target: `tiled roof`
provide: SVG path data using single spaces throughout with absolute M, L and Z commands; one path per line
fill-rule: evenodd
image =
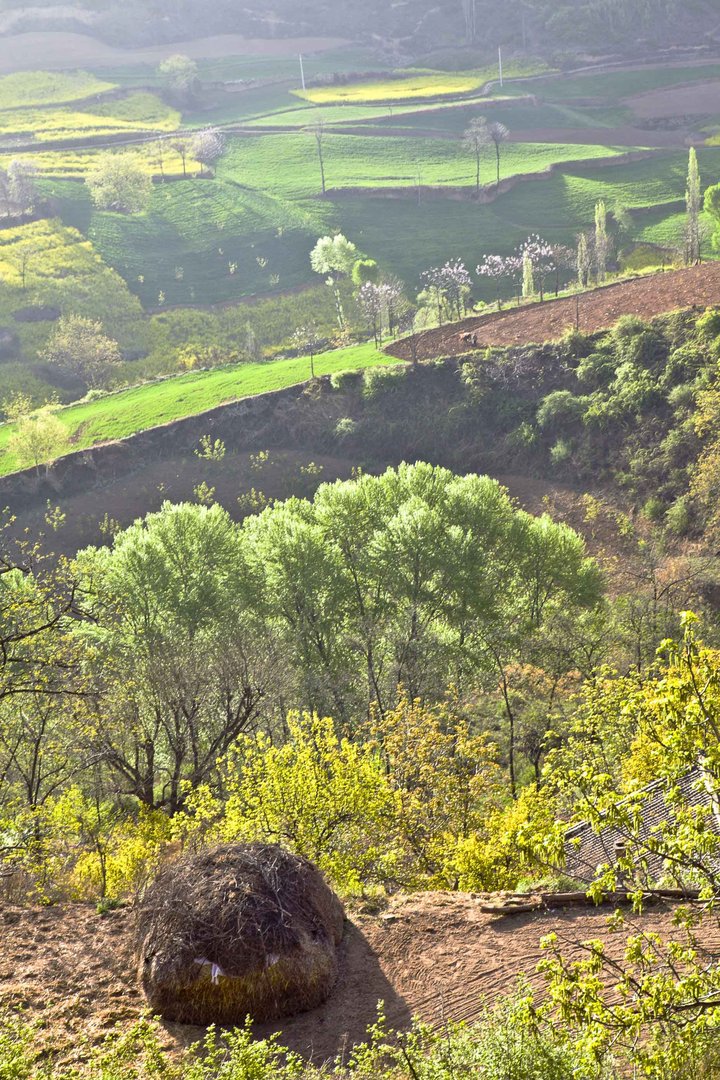
M 678 791 L 684 805 L 694 808 L 706 808 L 709 812 L 707 819 L 708 827 L 720 836 L 720 816 L 704 772 L 699 765 L 671 784 L 665 780 L 660 780 L 635 793 L 618 805 L 627 806 L 633 819 L 633 808 L 638 807 L 638 825 L 631 830 L 613 824 L 598 830 L 585 821 L 566 832 L 565 853 L 565 874 L 579 882 L 589 884 L 597 877 L 598 866 L 615 863 L 627 844 L 627 853 L 636 853 L 647 866 L 641 866 L 636 859 L 636 879 L 638 883 L 648 887 L 672 878 L 672 872 L 665 866 L 661 855 L 647 852 L 645 845 L 652 838 L 662 837 L 664 825 L 675 823 L 675 797 L 668 803 L 666 797 L 671 788 Z

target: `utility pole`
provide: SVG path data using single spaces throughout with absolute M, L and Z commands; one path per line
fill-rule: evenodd
M 502 53 L 502 49 L 500 46 L 498 49 L 498 57 L 499 75 L 500 87 L 502 88 L 504 84 L 503 81 L 503 68 Z
M 304 69 L 303 58 L 301 53 L 299 56 L 300 69 L 302 86 L 302 90 L 305 91 L 306 89 L 306 85 Z

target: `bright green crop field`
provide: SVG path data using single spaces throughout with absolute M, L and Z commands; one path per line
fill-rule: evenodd
M 551 240 L 573 245 L 577 233 L 590 225 L 598 199 L 630 208 L 657 208 L 661 218 L 677 211 L 676 204 L 685 194 L 686 151 L 660 151 L 647 160 L 625 164 L 567 164 L 552 176 L 520 184 L 490 204 L 422 196 L 418 205 L 412 171 L 404 168 L 400 157 L 386 156 L 385 166 L 348 197 L 332 197 L 333 147 L 330 142 L 327 166 L 330 196 L 318 199 L 312 142 L 299 135 L 288 143 L 298 154 L 276 184 L 271 180 L 261 192 L 262 168 L 252 150 L 267 152 L 268 141 L 279 152 L 286 144 L 283 136 L 241 140 L 229 151 L 216 180 L 157 184 L 149 213 L 133 217 L 94 210 L 82 185 L 69 182 L 48 184 L 65 220 L 87 235 L 105 263 L 117 271 L 146 307 L 229 301 L 320 281 L 310 268 L 308 255 L 318 236 L 340 229 L 361 248 L 408 283 L 411 292 L 418 287 L 421 270 L 459 256 L 473 269 L 487 252 L 507 253 L 538 227 Z M 459 151 L 448 164 L 436 140 L 392 140 L 387 154 L 401 142 L 426 150 L 420 182 L 472 183 L 468 160 Z M 552 144 L 509 144 L 504 151 L 503 170 L 517 163 L 530 171 L 542 169 L 554 159 Z M 698 156 L 704 177 L 720 174 L 720 149 L 703 149 Z M 580 156 L 617 153 L 617 148 L 569 147 Z M 371 137 L 336 136 L 346 145 L 384 143 Z M 409 189 L 405 198 L 383 198 L 382 189 L 389 186 Z M 346 187 L 356 166 L 363 167 L 362 156 L 344 162 Z M 477 296 L 494 298 L 493 286 L 479 282 Z M 486 158 L 482 177 L 490 180 L 495 164 Z M 310 156 L 303 174 L 299 163 L 301 153 Z M 647 241 L 644 219 L 636 224 Z M 378 187 L 372 197 L 361 188 Z
M 126 437 L 148 428 L 196 414 L 237 399 L 255 396 L 301 383 L 310 378 L 311 369 L 309 356 L 263 363 L 251 363 L 179 376 L 112 394 L 94 401 L 70 406 L 59 411 L 58 416 L 70 433 L 75 449 L 85 448 L 99 443 Z M 315 376 L 398 363 L 368 343 L 318 354 L 313 361 Z M 8 447 L 14 425 L 0 425 L 0 476 L 12 471 L 17 465 Z
M 386 135 L 397 129 L 419 129 L 426 133 L 461 137 L 471 120 L 483 114 L 489 122 L 500 121 L 517 137 L 522 135 L 531 141 L 539 130 L 589 129 L 589 134 L 600 136 L 600 130 L 607 129 L 610 133 L 613 128 L 629 123 L 630 112 L 622 107 L 577 108 L 562 103 L 533 105 L 517 98 L 514 102 L 493 104 L 491 108 L 481 101 L 465 104 L 456 104 L 441 108 L 417 108 L 413 110 L 393 110 L 392 117 L 385 111 L 377 116 L 374 122 Z M 612 142 L 612 135 L 608 134 L 607 141 Z
M 325 172 L 328 189 L 403 187 L 415 188 L 417 184 L 433 186 L 472 186 L 474 182 L 474 161 L 459 141 L 399 136 L 384 138 L 372 136 L 329 134 L 324 139 Z M 279 134 L 232 140 L 218 170 L 218 175 L 285 199 L 299 199 L 316 196 L 320 189 L 320 176 L 314 139 L 308 134 Z M 613 157 L 627 152 L 628 148 L 594 144 L 556 144 L 524 142 L 506 144 L 502 149 L 501 176 L 505 178 L 524 173 L 538 172 L 559 163 Z M 482 179 L 485 184 L 495 182 L 494 151 L 486 153 Z

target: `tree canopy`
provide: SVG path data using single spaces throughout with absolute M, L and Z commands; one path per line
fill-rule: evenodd
M 92 199 L 96 206 L 101 209 L 131 214 L 139 213 L 146 209 L 152 190 L 152 177 L 145 171 L 136 154 L 129 152 L 123 153 L 107 153 L 99 155 L 96 163 L 86 176 L 86 183 Z

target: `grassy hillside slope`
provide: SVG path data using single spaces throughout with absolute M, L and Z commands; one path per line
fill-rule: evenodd
M 142 430 L 208 410 L 216 406 L 239 398 L 255 396 L 303 382 L 311 377 L 311 360 L 308 356 L 270 362 L 229 366 L 217 370 L 194 372 L 122 391 L 85 403 L 76 404 L 60 410 L 57 415 L 68 431 L 75 450 L 103 442 L 126 437 Z M 397 364 L 395 360 L 370 345 L 361 345 L 318 354 L 312 361 L 312 368 L 317 376 L 381 365 Z M 17 468 L 17 461 L 9 446 L 14 428 L 10 423 L 0 426 L 0 476 Z

